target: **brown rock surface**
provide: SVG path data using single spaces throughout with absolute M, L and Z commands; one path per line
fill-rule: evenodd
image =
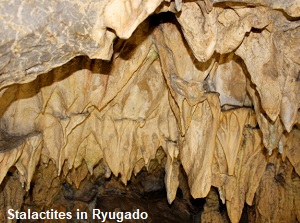
M 131 211 L 138 208 L 150 214 L 147 222 L 234 222 L 244 221 L 245 215 L 249 222 L 300 222 L 300 130 L 300 4 L 298 0 L 276 1 L 263 0 L 147 1 L 129 0 L 85 1 L 10 1 L 2 0 L 0 6 L 0 159 L 0 222 L 8 222 L 8 209 L 41 211 L 51 209 L 75 214 L 77 209 L 88 212 L 96 208 L 105 208 L 109 211 Z

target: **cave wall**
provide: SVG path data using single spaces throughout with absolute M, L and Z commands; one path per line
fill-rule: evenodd
M 300 56 L 300 5 L 299 1 L 155 1 L 59 1 L 55 3 L 45 1 L 17 2 L 2 1 L 0 7 L 2 25 L 0 45 L 0 173 L 1 189 L 0 193 L 1 217 L 5 223 L 8 208 L 21 209 L 30 204 L 40 208 L 63 208 L 66 203 L 57 201 L 57 196 L 63 192 L 66 184 L 79 188 L 94 184 L 99 177 L 110 179 L 115 177 L 126 186 L 143 170 L 151 171 L 151 165 L 161 159 L 157 151 L 164 157 L 164 184 L 170 205 L 175 200 L 179 188 L 194 199 L 207 197 L 206 207 L 213 208 L 204 210 L 202 222 L 225 222 L 225 218 L 216 214 L 218 209 L 208 202 L 220 199 L 225 206 L 231 222 L 240 222 L 244 207 L 248 207 L 248 222 L 300 222 L 300 164 L 300 118 L 299 114 Z M 184 186 L 182 174 L 185 174 L 188 186 Z M 86 203 L 91 203 L 92 198 L 84 198 Z M 217 188 L 218 193 L 211 191 L 212 187 Z

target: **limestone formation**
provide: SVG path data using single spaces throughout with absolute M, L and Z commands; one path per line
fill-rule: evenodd
M 0 222 L 17 222 L 17 218 L 8 221 L 8 209 L 44 211 L 51 208 L 63 212 L 75 213 L 77 209 L 88 212 L 98 207 L 108 207 L 118 211 L 132 211 L 139 207 L 144 211 L 149 211 L 149 221 L 158 221 L 157 212 L 169 222 L 238 222 L 246 217 L 249 222 L 300 222 L 300 15 L 300 0 L 202 0 L 198 1 L 166 0 L 113 0 L 97 1 L 93 0 L 75 1 L 63 0 L 53 1 L 13 1 L 1 0 L 0 9 L 0 191 Z M 172 206 L 157 202 L 154 195 L 165 190 L 167 195 L 163 198 Z M 128 207 L 114 197 L 122 195 L 125 201 L 133 205 Z M 206 203 L 199 208 L 195 202 L 206 198 Z

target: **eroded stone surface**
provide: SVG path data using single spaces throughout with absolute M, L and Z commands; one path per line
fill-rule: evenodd
M 61 1 L 48 7 L 46 2 L 3 2 L 0 7 L 2 25 L 0 48 L 0 82 L 1 87 L 0 108 L 0 180 L 2 187 L 0 192 L 1 220 L 5 222 L 5 210 L 11 207 L 18 209 L 35 204 L 39 211 L 51 206 L 60 194 L 73 201 L 72 208 L 62 201 L 62 205 L 52 206 L 62 211 L 92 208 L 99 188 L 95 189 L 95 179 L 108 178 L 108 188 L 116 185 L 109 179 L 116 178 L 119 187 L 130 189 L 131 180 L 145 167 L 151 176 L 155 165 L 164 165 L 165 171 L 164 180 L 168 203 L 174 202 L 176 208 L 188 207 L 191 198 L 208 198 L 201 220 L 206 221 L 228 221 L 218 211 L 218 198 L 226 205 L 228 216 L 231 222 L 239 222 L 246 202 L 250 206 L 249 219 L 253 222 L 299 222 L 299 164 L 300 160 L 299 139 L 299 104 L 299 63 L 299 1 L 293 1 L 177 1 L 129 1 L 113 0 L 97 2 L 89 1 L 77 2 Z M 183 192 L 183 202 L 177 204 L 178 188 Z M 142 186 L 146 188 L 156 187 L 153 181 Z M 161 14 L 152 16 L 144 21 L 154 11 Z M 210 187 L 218 188 L 219 197 Z

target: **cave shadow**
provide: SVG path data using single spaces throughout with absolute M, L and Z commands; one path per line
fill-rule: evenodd
M 4 190 L 8 183 L 8 180 L 9 182 L 12 178 L 14 179 L 18 179 L 18 171 L 16 167 L 15 166 L 11 166 L 13 167 L 10 167 L 6 174 L 6 175 L 3 179 L 1 184 L 0 185 L 0 193 L 4 193 Z M 17 180 L 17 181 L 20 185 L 21 188 L 21 183 Z
M 136 176 L 132 176 L 125 186 L 121 181 L 119 177 L 113 176 L 108 180 L 101 177 L 95 181 L 98 186 L 98 194 L 95 199 L 94 208 L 106 211 L 114 210 L 131 211 L 138 209 L 142 212 L 148 212 L 149 218 L 144 222 L 186 223 L 198 222 L 204 209 L 205 198 L 195 199 L 192 198 L 189 192 L 187 177 L 181 165 L 180 170 L 182 177 L 181 184 L 177 190 L 176 198 L 170 205 L 167 200 L 167 193 L 164 182 L 165 174 L 164 165 L 165 167 L 165 160 L 160 164 L 158 164 L 153 161 L 148 170 L 144 167 Z
M 214 52 L 212 56 L 205 62 L 202 62 L 197 59 L 194 55 L 192 50 L 187 41 L 183 33 L 180 25 L 178 21 L 177 20 L 178 15 L 180 15 L 180 13 L 175 14 L 171 12 L 164 12 L 156 15 L 152 15 L 150 18 L 152 23 L 154 27 L 158 27 L 161 24 L 166 23 L 170 23 L 176 26 L 176 27 L 179 32 L 184 46 L 187 51 L 190 58 L 194 65 L 199 71 L 204 72 L 208 70 L 210 66 L 214 67 L 212 65 L 213 61 L 218 62 L 219 58 L 220 57 L 218 53 Z M 208 73 L 207 77 L 209 75 L 209 71 Z
M 96 59 L 91 59 L 86 56 L 78 56 L 72 59 L 63 65 L 55 68 L 48 72 L 38 75 L 36 79 L 30 82 L 26 83 L 13 84 L 2 89 L 2 94 L 0 98 L 0 118 L 1 118 L 10 105 L 17 100 L 31 98 L 40 93 L 42 88 L 49 86 L 57 82 L 64 80 L 77 71 L 84 69 L 87 69 L 94 73 L 105 75 L 109 75 L 110 74 L 115 57 L 120 57 L 125 60 L 130 60 L 136 50 L 147 38 L 151 38 L 154 29 L 163 23 L 171 23 L 175 24 L 182 35 L 183 35 L 180 30 L 180 26 L 173 13 L 169 12 L 164 13 L 151 15 L 151 16 L 139 25 L 130 38 L 126 40 L 122 39 L 116 39 L 114 43 L 114 49 L 113 60 L 107 61 Z M 186 48 L 188 49 L 189 55 L 194 62 L 198 69 L 206 70 L 206 67 L 203 67 L 203 64 L 208 64 L 209 67 L 209 63 L 204 63 L 199 66 L 199 63 L 193 55 L 184 37 L 182 36 Z
M 114 61 L 117 57 L 121 57 L 124 60 L 130 60 L 136 50 L 151 34 L 155 28 L 149 20 L 148 18 L 138 26 L 129 39 L 120 39 L 118 38 L 114 40 L 114 52 L 111 60 L 107 61 L 98 59 L 91 59 L 86 56 L 79 56 L 75 57 L 66 63 L 60 66 L 55 68 L 48 72 L 38 75 L 36 79 L 30 82 L 26 83 L 22 83 L 14 84 L 7 86 L 2 89 L 2 94 L 0 98 L 0 118 L 1 118 L 9 106 L 14 102 L 21 99 L 25 99 L 30 98 L 36 96 L 40 92 L 42 88 L 49 86 L 57 82 L 62 81 L 70 76 L 74 73 L 80 70 L 86 69 L 96 74 L 109 75 L 111 72 Z
M 21 99 L 26 99 L 31 98 L 35 96 L 40 93 L 43 88 L 51 85 L 57 82 L 62 81 L 70 76 L 77 71 L 85 69 L 89 70 L 94 73 L 105 75 L 109 75 L 111 68 L 111 62 L 102 60 L 90 59 L 86 56 L 77 56 L 65 64 L 50 71 L 46 73 L 41 74 L 34 80 L 28 83 L 13 84 L 3 89 L 4 92 L 0 98 L 0 105 L 1 103 L 0 112 L 0 118 L 1 118 L 10 105 L 14 102 Z

